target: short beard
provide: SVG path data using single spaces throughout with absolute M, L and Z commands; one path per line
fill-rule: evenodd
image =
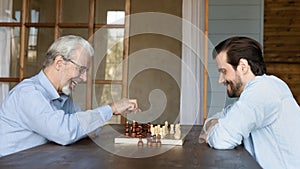
M 231 90 L 232 91 L 227 90 L 228 97 L 232 98 L 236 97 L 240 97 L 240 96 L 242 92 L 242 87 L 243 85 L 240 77 L 238 75 L 237 77 L 236 84 L 235 84 L 231 81 L 226 81 L 227 85 L 229 85 Z

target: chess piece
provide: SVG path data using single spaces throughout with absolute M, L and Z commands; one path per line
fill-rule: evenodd
M 141 135 L 139 137 L 138 145 L 139 147 L 143 146 L 143 143 Z
M 151 136 L 148 135 L 147 138 L 147 144 L 148 148 L 150 146 L 152 146 L 152 141 Z
M 160 147 L 161 145 L 161 135 L 158 134 L 156 144 L 156 146 Z
M 147 123 L 147 135 L 150 134 L 151 136 L 151 124 L 149 123 Z
M 180 139 L 181 135 L 181 133 L 180 124 L 176 124 L 175 127 L 175 131 L 174 138 L 176 139 Z
M 125 136 L 129 136 L 129 125 L 128 120 L 125 125 Z
M 135 132 L 136 130 L 136 137 L 138 137 L 138 139 L 141 135 L 141 132 L 140 127 L 136 127 Z
M 138 124 L 134 121 L 132 124 L 131 135 L 131 137 L 136 137 L 136 124 Z
M 170 134 L 174 134 L 175 133 L 174 128 L 174 124 L 170 124 Z
M 166 131 L 165 126 L 162 126 L 162 132 L 161 136 L 163 139 L 166 135 Z
M 164 128 L 165 126 L 165 134 L 169 134 L 168 125 L 168 121 L 165 121 Z
M 150 128 L 151 135 L 155 135 L 155 130 L 153 126 L 153 123 L 152 125 L 151 123 Z

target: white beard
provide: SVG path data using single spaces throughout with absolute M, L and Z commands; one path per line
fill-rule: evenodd
M 62 89 L 62 93 L 64 93 L 66 95 L 70 95 L 72 91 L 70 88 L 70 84 L 68 82 Z

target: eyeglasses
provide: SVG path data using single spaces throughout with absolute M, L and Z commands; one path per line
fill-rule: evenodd
M 72 63 L 76 66 L 79 71 L 80 74 L 83 74 L 88 71 L 88 67 L 77 64 L 77 63 L 70 59 L 66 59 L 64 60 Z

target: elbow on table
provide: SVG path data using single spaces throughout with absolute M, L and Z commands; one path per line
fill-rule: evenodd
M 73 140 L 58 140 L 60 141 L 55 141 L 56 143 L 60 145 L 65 146 L 72 144 L 76 141 Z
M 56 143 L 60 145 L 66 146 L 67 145 L 73 144 L 74 143 L 78 140 L 76 136 L 70 135 L 64 135 L 66 136 L 62 136 L 58 138 L 55 140 L 53 141 Z
M 209 146 L 212 148 L 222 150 L 230 149 L 234 149 L 237 145 L 235 145 L 224 140 L 216 139 L 214 140 L 212 140 L 208 141 Z

